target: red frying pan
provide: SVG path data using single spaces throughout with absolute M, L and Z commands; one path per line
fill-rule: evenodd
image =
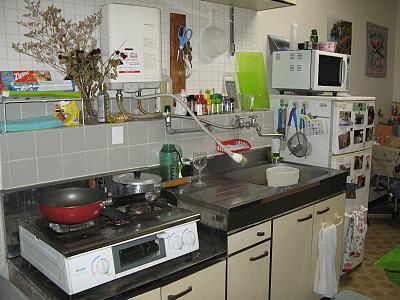
M 78 187 L 71 188 L 66 188 L 50 191 L 38 196 L 37 201 L 39 210 L 45 219 L 51 222 L 62 224 L 75 224 L 89 221 L 100 215 L 101 211 L 101 204 L 105 199 L 105 193 L 97 189 Z

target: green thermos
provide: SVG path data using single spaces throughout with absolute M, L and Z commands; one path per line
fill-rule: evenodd
M 180 147 L 174 144 L 163 144 L 162 148 L 159 153 L 160 169 L 160 174 L 163 180 L 164 181 L 179 178 L 181 166 L 181 151 Z

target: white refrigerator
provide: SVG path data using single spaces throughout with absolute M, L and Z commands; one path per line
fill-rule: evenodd
M 370 176 L 372 156 L 372 149 L 374 132 L 375 104 L 375 97 L 342 96 L 344 97 L 322 96 L 276 95 L 271 95 L 271 108 L 274 112 L 274 130 L 284 131 L 289 139 L 296 131 L 293 119 L 289 128 L 288 123 L 290 111 L 295 108 L 297 114 L 298 130 L 306 135 L 308 142 L 308 151 L 304 157 L 297 157 L 290 153 L 287 146 L 281 151 L 281 155 L 285 161 L 345 170 L 348 174 L 346 188 L 346 215 L 368 206 Z M 352 258 L 351 267 L 352 269 L 361 263 L 363 258 L 363 251 L 359 256 Z M 345 238 L 350 221 L 345 217 Z

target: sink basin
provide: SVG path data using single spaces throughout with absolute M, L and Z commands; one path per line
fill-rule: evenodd
M 278 164 L 267 164 L 246 168 L 229 172 L 230 173 L 225 174 L 225 177 L 236 181 L 251 183 L 259 185 L 267 185 L 266 174 L 266 169 L 275 167 L 280 166 L 284 166 L 293 167 L 299 169 L 299 178 L 298 182 L 303 183 L 310 180 L 315 179 L 321 176 L 328 174 L 328 169 L 319 168 L 314 166 L 295 164 L 280 163 Z

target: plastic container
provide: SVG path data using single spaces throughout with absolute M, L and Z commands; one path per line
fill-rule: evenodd
M 337 42 L 327 41 L 325 42 L 319 42 L 318 45 L 318 49 L 322 51 L 332 52 L 336 52 Z
M 268 186 L 275 187 L 280 187 L 292 185 L 297 184 L 299 180 L 299 169 L 293 167 L 285 166 L 277 166 L 270 168 L 266 169 L 266 177 L 268 185 Z
M 172 80 L 168 74 L 166 69 L 162 69 L 162 80 L 160 84 L 160 93 L 172 93 Z M 171 97 L 167 97 L 163 96 L 159 98 L 156 98 L 160 100 L 159 107 L 155 108 L 159 111 L 164 112 L 165 108 L 168 104 L 171 108 L 175 107 L 173 105 L 173 98 Z
M 184 108 L 180 102 L 176 101 L 176 104 L 174 113 L 178 115 L 186 115 L 187 112 L 185 108 Z M 179 95 L 183 102 L 187 103 L 187 95 L 185 90 L 183 89 L 182 89 Z
M 160 174 L 163 180 L 164 181 L 179 178 L 181 166 L 180 162 L 181 152 L 180 148 L 174 144 L 163 144 L 162 148 L 159 153 L 160 170 Z
M 298 50 L 298 24 L 294 21 L 292 25 L 291 24 L 290 39 L 290 50 Z

